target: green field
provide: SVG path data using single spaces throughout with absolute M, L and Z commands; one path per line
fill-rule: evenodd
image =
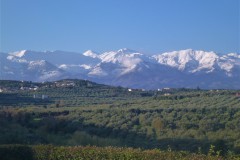
M 67 146 L 98 146 L 97 150 L 103 150 L 108 146 L 121 147 L 111 150 L 116 154 L 123 146 L 127 153 L 128 147 L 140 148 L 149 152 L 160 150 L 162 154 L 168 153 L 169 149 L 176 154 L 186 154 L 191 157 L 195 153 L 203 153 L 197 156 L 203 156 L 208 154 L 211 149 L 210 145 L 215 146 L 214 150 L 218 155 L 227 157 L 240 154 L 240 97 L 236 96 L 239 90 L 214 90 L 188 89 L 183 88 L 179 89 L 167 89 L 160 91 L 153 90 L 149 91 L 137 90 L 128 91 L 128 88 L 106 86 L 83 80 L 61 80 L 63 81 L 41 83 L 10 81 L 0 81 L 0 87 L 3 91 L 0 94 L 0 144 L 18 144 L 29 145 L 50 144 L 56 146 L 66 146 L 58 149 L 67 149 Z M 134 152 L 142 153 L 137 148 Z

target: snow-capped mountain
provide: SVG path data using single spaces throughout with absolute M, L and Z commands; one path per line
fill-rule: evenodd
M 240 54 L 235 53 L 231 53 L 224 55 L 218 55 L 217 53 L 213 52 L 198 51 L 190 49 L 163 53 L 151 56 L 132 50 L 124 48 L 116 51 L 105 52 L 100 54 L 96 52 L 89 50 L 83 53 L 78 53 L 59 51 L 49 51 L 41 52 L 25 50 L 11 53 L 0 53 L 0 79 L 28 80 L 37 81 L 47 81 L 68 78 L 75 78 L 88 79 L 96 82 L 113 85 L 138 88 L 155 89 L 165 87 L 189 87 L 194 88 L 198 86 L 202 88 L 227 88 L 240 89 Z
M 0 71 L 1 69 L 0 75 L 0 79 L 21 80 L 41 81 L 50 80 L 56 80 L 66 76 L 66 75 L 65 71 L 60 69 L 54 65 L 45 60 L 41 60 L 29 61 L 25 59 L 21 58 L 19 58 L 24 52 L 22 51 L 14 57 L 12 54 L 7 54 L 1 53 L 0 66 Z
M 235 53 L 232 53 L 225 55 L 220 56 L 213 52 L 195 51 L 191 49 L 187 49 L 187 50 L 176 51 L 155 55 L 154 57 L 158 62 L 158 63 L 173 67 L 183 72 L 190 73 L 198 73 L 198 74 L 202 73 L 204 74 L 216 72 L 224 72 L 227 76 L 231 77 L 234 73 L 234 69 L 239 69 L 240 67 L 240 55 Z M 239 75 L 240 73 L 236 73 L 236 75 Z
M 98 57 L 101 61 L 101 62 L 97 64 L 89 74 L 90 75 L 95 76 L 93 75 L 102 76 L 110 75 L 112 76 L 116 76 L 118 77 L 124 75 L 128 73 L 137 71 L 138 70 L 142 68 L 140 67 L 147 67 L 147 63 L 151 60 L 150 57 L 146 57 L 146 56 L 136 51 L 130 50 L 125 48 L 117 51 L 113 51 L 107 52 L 104 53 L 99 55 Z
M 206 73 L 214 71 L 214 65 L 217 60 L 219 57 L 213 52 L 196 51 L 189 49 L 188 50 L 184 50 L 171 52 L 164 53 L 156 56 L 154 56 L 159 63 L 162 64 L 170 66 L 176 68 L 181 71 L 189 72 L 193 73 L 201 71 L 205 71 Z

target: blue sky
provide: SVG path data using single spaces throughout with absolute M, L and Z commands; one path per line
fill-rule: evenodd
M 0 16 L 1 20 L 0 27 L 0 51 L 8 52 L 26 49 L 41 51 L 46 50 L 60 50 L 82 52 L 89 49 L 100 52 L 125 48 L 129 48 L 151 54 L 190 48 L 198 50 L 215 51 L 219 53 L 240 52 L 240 4 L 239 0 L 0 0 Z

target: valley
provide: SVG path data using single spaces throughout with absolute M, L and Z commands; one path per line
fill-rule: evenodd
M 0 144 L 18 144 L 29 145 L 50 144 L 58 146 L 74 146 L 78 145 L 85 146 L 89 145 L 103 147 L 109 146 L 122 147 L 129 147 L 147 149 L 153 149 L 157 148 L 164 151 L 170 149 L 176 151 L 185 151 L 195 153 L 199 152 L 207 154 L 211 146 L 215 146 L 215 151 L 220 151 L 222 156 L 227 156 L 231 151 L 235 154 L 239 154 L 240 148 L 240 116 L 240 103 L 239 90 L 211 90 L 191 89 L 181 88 L 177 89 L 171 88 L 164 88 L 157 90 L 147 90 L 109 86 L 100 84 L 85 80 L 69 79 L 50 82 L 38 83 L 27 81 L 0 81 L 1 90 L 0 97 Z

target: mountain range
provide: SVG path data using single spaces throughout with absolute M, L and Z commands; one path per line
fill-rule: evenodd
M 100 83 L 117 86 L 129 87 L 132 88 L 155 89 L 167 87 L 182 88 L 194 88 L 198 87 L 206 89 L 240 89 L 240 54 L 232 53 L 221 55 L 214 52 L 209 52 L 189 49 L 162 53 L 154 55 L 144 54 L 136 51 L 124 48 L 119 50 L 99 53 L 89 50 L 83 53 L 79 53 L 60 51 L 46 51 L 42 52 L 26 50 L 8 53 L 0 53 L 0 80 L 23 80 L 40 82 L 45 81 L 50 81 L 69 78 L 86 79 Z

